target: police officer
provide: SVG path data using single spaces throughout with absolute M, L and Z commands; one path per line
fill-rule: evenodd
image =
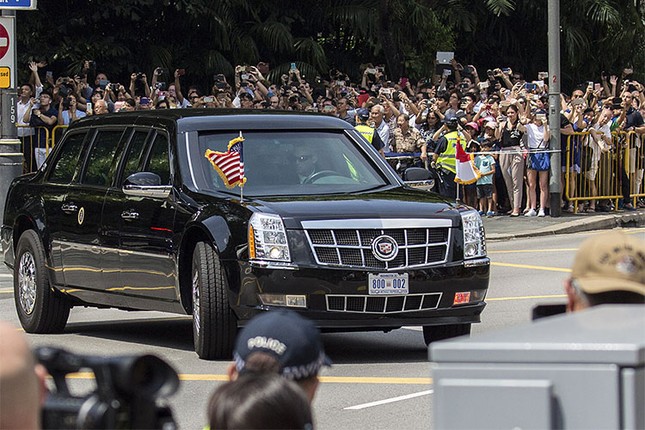
M 439 138 L 433 157 L 436 164 L 437 173 L 440 178 L 438 192 L 443 196 L 452 198 L 456 198 L 457 186 L 455 181 L 456 171 L 456 145 L 458 141 L 464 149 L 467 141 L 462 132 L 458 130 L 459 124 L 459 119 L 453 115 L 447 115 L 444 119 L 444 127 L 447 131 L 443 136 Z
M 361 108 L 356 111 L 356 125 L 355 127 L 367 141 L 371 143 L 378 152 L 384 157 L 384 144 L 382 140 L 376 130 L 368 125 L 367 126 L 367 122 L 370 116 L 369 109 Z

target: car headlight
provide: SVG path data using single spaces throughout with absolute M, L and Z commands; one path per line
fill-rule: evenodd
M 468 259 L 486 256 L 486 251 L 484 229 L 482 220 L 478 212 L 474 211 L 469 211 L 461 214 L 463 227 L 464 258 Z
M 261 214 L 256 213 L 251 216 L 248 229 L 249 257 L 252 259 L 277 261 L 286 262 L 290 262 L 290 255 L 285 228 L 281 218 L 275 215 Z

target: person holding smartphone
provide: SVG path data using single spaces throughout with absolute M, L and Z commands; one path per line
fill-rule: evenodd
M 530 122 L 526 126 L 527 142 L 527 146 L 530 152 L 527 174 L 528 186 L 529 193 L 528 197 L 529 209 L 525 216 L 530 217 L 534 216 L 545 217 L 545 210 L 548 206 L 549 192 L 548 185 L 548 181 L 550 166 L 550 155 L 548 152 L 550 136 L 550 131 L 548 126 L 546 112 L 539 109 L 535 114 Z M 537 211 L 537 184 L 539 181 L 540 199 L 539 211 Z

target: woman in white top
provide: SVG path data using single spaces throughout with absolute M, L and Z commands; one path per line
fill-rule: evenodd
M 550 153 L 546 152 L 539 152 L 548 150 L 549 145 L 550 133 L 548 125 L 546 121 L 546 113 L 543 111 L 537 111 L 533 117 L 532 121 L 526 125 L 527 142 L 527 146 L 530 152 L 527 174 L 529 193 L 528 192 L 529 210 L 524 216 L 545 216 L 545 209 L 548 205 L 549 194 L 548 183 L 550 164 L 546 161 L 550 159 Z M 536 209 L 537 198 L 536 187 L 536 183 L 539 178 L 540 196 L 540 202 L 539 213 Z

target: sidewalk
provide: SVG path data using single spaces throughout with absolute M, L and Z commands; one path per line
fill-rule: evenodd
M 604 213 L 581 213 L 577 214 L 563 213 L 560 218 L 544 217 L 523 217 L 498 216 L 490 218 L 483 217 L 487 241 L 506 240 L 527 237 L 531 237 L 605 229 L 626 226 L 645 226 L 645 209 L 639 209 L 635 211 L 623 211 Z

